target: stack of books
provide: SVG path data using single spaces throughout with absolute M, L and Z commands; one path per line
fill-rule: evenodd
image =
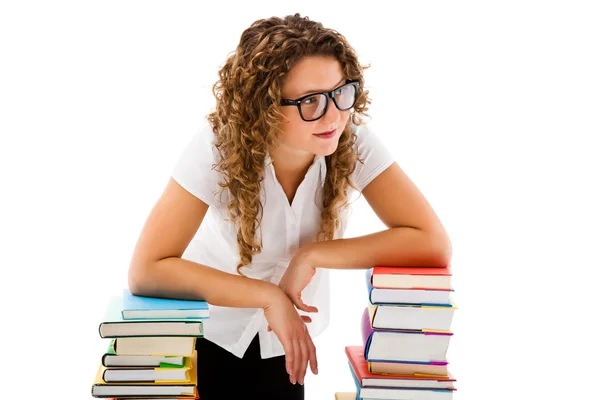
M 196 338 L 203 337 L 203 321 L 209 317 L 208 303 L 201 301 L 193 301 L 134 296 L 125 288 L 122 295 L 111 297 L 104 317 L 99 326 L 100 337 L 107 340 L 108 349 L 102 356 L 92 387 L 92 396 L 100 398 L 129 399 L 142 397 L 171 399 L 197 399 L 197 356 L 195 348 Z
M 447 352 L 452 335 L 451 324 L 456 306 L 451 297 L 451 267 L 392 267 L 377 266 L 366 271 L 366 281 L 368 292 L 368 303 L 363 312 L 361 326 L 363 342 L 362 346 L 345 346 L 349 367 L 357 389 L 356 393 L 340 392 L 335 394 L 337 400 L 355 399 L 360 400 L 398 399 L 407 400 L 451 400 L 455 389 L 455 380 L 448 368 Z

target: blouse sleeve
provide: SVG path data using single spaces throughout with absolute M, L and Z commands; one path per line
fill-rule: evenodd
M 218 152 L 214 145 L 214 134 L 210 125 L 207 123 L 196 132 L 179 157 L 174 166 L 171 173 L 171 177 L 180 185 L 189 192 L 210 206 L 214 206 L 216 201 L 215 195 L 220 188 L 218 184 L 219 177 L 219 173 L 211 168 L 216 163 Z
M 355 170 L 351 176 L 353 183 L 358 187 L 361 192 L 371 181 L 390 166 L 395 160 L 392 155 L 382 142 L 375 132 L 367 125 L 361 125 L 356 127 L 357 138 L 355 144 L 358 149 L 358 158 L 363 162 L 357 161 Z

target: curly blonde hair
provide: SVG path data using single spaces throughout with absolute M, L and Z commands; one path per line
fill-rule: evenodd
M 360 65 L 355 52 L 341 34 L 297 13 L 283 18 L 277 17 L 257 20 L 242 33 L 238 46 L 219 70 L 219 78 L 212 88 L 216 101 L 216 107 L 207 117 L 215 136 L 215 144 L 221 159 L 212 167 L 221 174 L 220 193 L 227 189 L 230 194 L 227 210 L 230 221 L 239 224 L 237 230 L 237 241 L 240 258 L 237 270 L 241 276 L 240 268 L 251 264 L 253 256 L 262 251 L 262 238 L 255 237 L 263 215 L 260 192 L 265 170 L 265 160 L 268 147 L 276 145 L 283 116 L 279 109 L 284 79 L 293 66 L 306 56 L 333 56 L 340 62 L 345 78 L 359 81 L 358 96 L 349 119 L 354 125 L 362 125 L 362 116 L 366 116 L 369 104 L 368 91 L 364 90 L 363 71 L 371 66 Z M 315 241 L 331 240 L 340 224 L 339 209 L 348 205 L 348 185 L 357 190 L 350 178 L 358 159 L 355 147 L 356 135 L 347 123 L 335 152 L 325 157 L 327 169 L 324 187 L 320 229 Z

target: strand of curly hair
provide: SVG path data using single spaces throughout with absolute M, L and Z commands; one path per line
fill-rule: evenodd
M 257 20 L 242 33 L 238 46 L 219 70 L 219 78 L 212 88 L 216 101 L 216 107 L 207 117 L 215 135 L 215 146 L 218 150 L 221 159 L 212 167 L 221 173 L 220 192 L 228 190 L 230 194 L 227 210 L 230 222 L 238 223 L 237 240 L 240 261 L 237 267 L 238 274 L 243 275 L 240 269 L 251 264 L 253 255 L 259 254 L 262 248 L 262 238 L 256 236 L 264 213 L 260 197 L 261 183 L 264 176 L 267 148 L 276 144 L 283 115 L 278 109 L 285 77 L 294 65 L 304 57 L 315 55 L 335 57 L 340 63 L 346 79 L 360 81 L 357 100 L 349 119 L 354 125 L 361 125 L 369 104 L 368 91 L 363 90 L 363 71 L 371 66 L 360 66 L 355 52 L 342 35 L 335 31 L 296 13 L 283 18 L 277 17 Z M 324 185 L 320 228 L 315 241 L 332 240 L 340 224 L 339 209 L 348 205 L 348 185 L 356 189 L 350 178 L 358 159 L 354 146 L 356 135 L 347 124 L 343 131 L 336 151 L 326 158 L 327 172 Z

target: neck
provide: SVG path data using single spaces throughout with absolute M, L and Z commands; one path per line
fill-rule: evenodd
M 298 177 L 296 176 L 304 177 L 304 176 L 314 161 L 316 156 L 314 154 L 292 149 L 287 149 L 280 146 L 277 148 L 269 148 L 269 155 L 273 163 L 273 166 L 278 177 Z

